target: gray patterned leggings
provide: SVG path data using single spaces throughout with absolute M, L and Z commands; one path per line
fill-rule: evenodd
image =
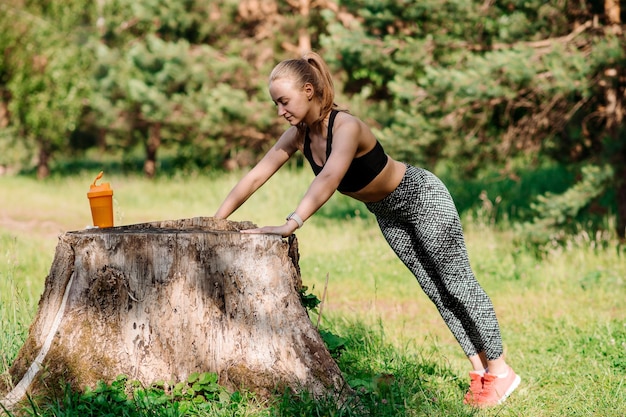
M 475 278 L 470 265 L 458 212 L 446 187 L 438 178 L 427 170 L 407 165 L 407 172 L 398 187 L 387 198 L 375 203 L 366 203 L 367 208 L 375 215 L 385 238 L 397 255 L 415 276 L 423 290 L 436 306 L 442 317 L 468 357 L 484 351 L 488 360 L 498 359 L 503 353 L 501 335 L 492 302 Z

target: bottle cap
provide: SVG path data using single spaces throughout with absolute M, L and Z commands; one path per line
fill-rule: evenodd
M 103 175 L 103 171 L 101 171 L 90 186 L 90 190 L 88 193 L 88 198 L 92 198 L 106 196 L 113 195 L 113 191 L 111 188 L 109 183 L 101 183 L 100 185 L 96 185 L 96 182 L 101 179 Z

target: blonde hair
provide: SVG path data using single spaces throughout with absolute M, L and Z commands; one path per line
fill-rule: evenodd
M 320 55 L 314 52 L 307 52 L 299 59 L 291 59 L 283 61 L 276 65 L 270 74 L 269 79 L 270 84 L 273 80 L 288 78 L 294 81 L 296 85 L 303 87 L 306 83 L 310 83 L 313 87 L 315 92 L 315 97 L 320 101 L 320 114 L 318 118 L 311 127 L 321 123 L 336 105 L 334 102 L 334 85 L 330 71 L 327 64 Z M 299 131 L 305 128 L 303 126 L 298 126 Z

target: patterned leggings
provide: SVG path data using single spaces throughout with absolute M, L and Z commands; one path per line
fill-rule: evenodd
M 458 212 L 446 187 L 438 178 L 427 170 L 407 165 L 406 174 L 397 188 L 383 200 L 373 203 L 366 203 L 367 208 L 375 215 L 385 238 L 397 255 L 415 276 L 424 291 L 436 306 L 442 317 L 468 357 L 484 351 L 488 360 L 498 359 L 503 352 L 499 327 L 492 302 L 475 278 L 470 265 Z

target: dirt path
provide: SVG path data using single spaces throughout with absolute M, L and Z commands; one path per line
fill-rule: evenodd
M 54 221 L 32 218 L 28 220 L 20 220 L 0 212 L 0 230 L 12 233 L 22 233 L 31 236 L 38 236 L 44 238 L 56 238 L 61 233 L 68 230 L 66 226 Z

